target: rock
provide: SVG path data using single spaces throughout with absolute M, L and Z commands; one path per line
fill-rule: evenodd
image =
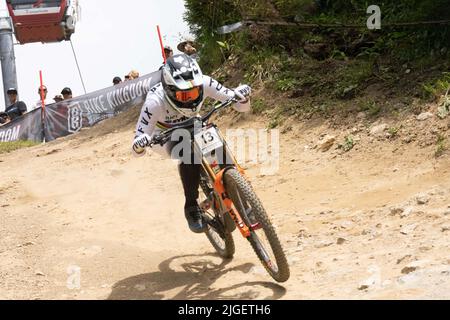
M 383 136 L 385 131 L 388 129 L 388 125 L 386 124 L 379 124 L 381 125 L 374 126 L 370 131 L 370 135 L 373 136 L 379 137 Z
M 347 240 L 343 238 L 338 238 L 337 241 L 338 246 L 339 245 L 343 245 Z
M 358 290 L 362 290 L 360 291 L 368 289 L 370 286 L 371 285 L 363 283 L 359 285 Z
M 443 227 L 442 225 L 441 231 L 444 232 L 450 231 L 450 225 L 444 225 Z
M 318 249 L 328 247 L 334 244 L 335 243 L 327 240 L 323 240 L 313 246 Z
M 36 271 L 36 275 L 39 276 L 45 276 L 45 274 L 44 273 L 40 271 Z
M 336 137 L 334 136 L 327 135 L 320 141 L 318 145 L 318 149 L 323 152 L 329 151 L 331 147 L 332 147 L 336 140 Z
M 405 210 L 403 207 L 391 207 L 390 210 L 390 214 L 393 216 L 402 214 Z
M 411 225 L 407 225 L 402 228 L 400 232 L 401 232 L 401 234 L 407 235 L 411 233 L 417 228 L 418 224 L 409 224 Z
M 416 197 L 417 203 L 420 205 L 424 205 L 429 203 L 430 199 L 431 198 L 427 195 L 420 195 Z
M 429 261 L 427 260 L 417 260 L 411 263 L 410 263 L 403 268 L 401 272 L 403 273 L 401 274 L 409 274 L 418 270 L 429 264 Z
M 30 241 L 32 242 L 27 242 L 23 244 L 17 245 L 18 248 L 24 247 L 31 246 L 35 245 L 37 243 Z
M 408 274 L 413 272 L 417 270 L 417 267 L 413 267 L 407 266 L 403 268 L 401 272 L 403 274 Z
M 414 209 L 411 207 L 407 207 L 404 211 L 400 213 L 400 217 L 403 218 L 407 217 L 412 214 Z
M 417 115 L 417 120 L 420 121 L 425 121 L 429 119 L 434 117 L 434 115 L 433 114 L 429 112 L 424 112 L 426 113 L 423 113 L 418 116 Z

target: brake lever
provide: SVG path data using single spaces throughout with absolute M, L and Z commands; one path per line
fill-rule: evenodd
M 167 142 L 170 137 L 166 137 L 162 135 L 158 135 L 154 137 L 150 143 L 150 147 L 154 147 L 152 146 L 157 145 L 164 146 L 165 142 L 166 144 Z

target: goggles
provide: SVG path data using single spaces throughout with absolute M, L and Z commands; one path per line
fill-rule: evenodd
M 176 100 L 180 102 L 188 102 L 193 101 L 199 98 L 200 94 L 200 87 L 195 87 L 195 88 L 187 90 L 181 91 L 177 91 L 176 94 Z

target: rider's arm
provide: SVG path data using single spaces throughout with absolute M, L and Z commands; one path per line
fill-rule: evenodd
M 141 156 L 145 154 L 145 147 L 151 140 L 153 134 L 154 134 L 156 125 L 158 120 L 163 113 L 163 109 L 159 102 L 149 95 L 146 100 L 141 110 L 140 116 L 136 126 L 135 137 L 132 148 L 133 152 L 136 156 Z
M 208 76 L 204 75 L 204 88 L 206 96 L 218 101 L 224 102 L 232 98 L 236 97 L 235 91 L 227 88 L 221 84 L 216 80 Z M 251 110 L 250 101 L 248 100 L 245 102 L 238 102 L 233 106 L 236 111 L 241 112 L 248 112 Z

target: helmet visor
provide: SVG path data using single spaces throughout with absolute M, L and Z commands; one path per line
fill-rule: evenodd
M 199 98 L 200 94 L 200 87 L 195 87 L 193 88 L 188 90 L 178 91 L 176 93 L 176 100 L 180 102 L 187 102 L 194 101 Z

